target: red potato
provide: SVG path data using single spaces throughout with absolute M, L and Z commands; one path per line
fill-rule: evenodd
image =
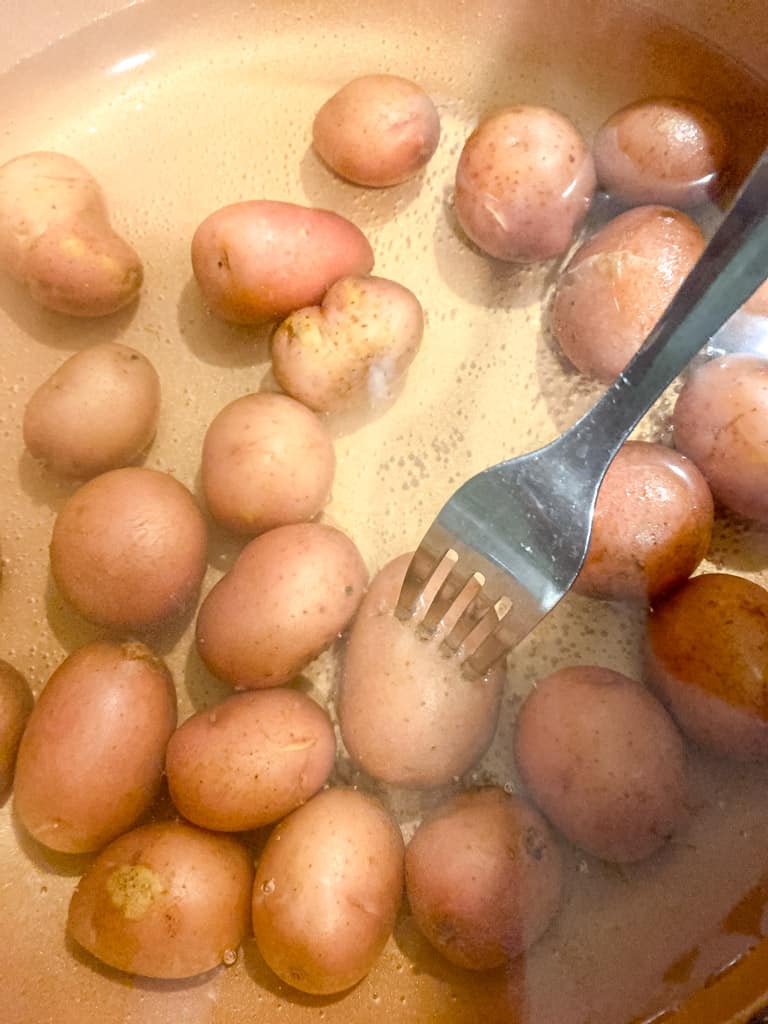
M 159 791 L 166 745 L 176 725 L 176 696 L 171 677 L 163 663 L 143 644 L 92 643 L 84 647 L 65 660 L 49 679 L 30 717 L 19 749 L 15 785 L 15 811 L 27 831 L 42 844 L 64 853 L 81 853 L 97 850 L 132 826 L 150 805 Z
M 686 208 L 716 197 L 720 190 L 728 153 L 726 134 L 717 119 L 699 103 L 682 98 L 651 98 L 632 103 L 612 115 L 597 132 L 593 149 L 598 181 L 605 190 L 623 201 L 634 204 L 659 203 Z
M 734 355 L 706 363 L 693 371 L 678 396 L 672 418 L 675 446 L 695 462 L 707 480 L 715 498 L 730 509 L 750 519 L 768 522 L 768 361 L 747 355 Z
M 341 176 L 356 184 L 373 187 L 384 187 L 398 184 L 417 174 L 429 162 L 437 147 L 440 136 L 440 119 L 434 105 L 425 92 L 413 82 L 395 75 L 376 74 L 363 76 L 350 81 L 324 103 L 315 117 L 312 131 L 314 148 L 331 169 Z
M 327 289 L 339 278 L 351 274 L 368 274 L 373 267 L 374 257 L 367 239 L 354 224 L 333 212 L 268 200 L 253 200 L 228 205 L 208 216 L 197 228 L 191 244 L 191 256 L 194 275 L 210 308 L 225 320 L 245 324 L 257 324 L 284 317 L 297 309 L 320 302 Z
M 623 213 L 609 222 L 576 252 L 559 280 L 552 308 L 552 332 L 565 356 L 580 372 L 606 383 L 610 383 L 636 353 L 703 251 L 704 241 L 701 231 L 691 219 L 679 211 L 659 206 L 644 206 Z
M 558 112 L 542 107 L 514 106 L 500 110 L 482 122 L 466 141 L 457 167 L 455 187 L 455 209 L 461 227 L 478 247 L 493 257 L 512 262 L 527 263 L 550 259 L 564 253 L 570 246 L 574 233 L 589 209 L 596 182 L 591 154 L 573 124 Z
M 506 964 L 530 947 L 547 930 L 560 905 L 562 880 L 561 854 L 546 822 L 538 812 L 522 800 L 496 787 L 466 792 L 445 802 L 420 825 L 406 851 L 405 867 L 406 889 L 410 905 L 419 927 L 435 948 L 454 964 L 469 970 L 487 970 Z
M 199 655 L 213 674 L 234 686 L 257 689 L 279 685 L 290 680 L 342 633 L 356 612 L 369 578 L 363 560 L 353 542 L 339 530 L 321 524 L 294 524 L 266 532 L 245 546 L 231 571 L 219 581 L 203 601 L 197 620 L 196 638 Z
M 751 314 L 766 317 L 768 316 L 768 281 L 766 281 L 756 290 L 747 302 L 742 308 Z
M 607 600 L 652 600 L 682 582 L 691 575 L 708 551 L 713 525 L 713 500 L 705 479 L 692 461 L 663 445 L 643 442 L 626 442 L 613 461 L 599 490 L 588 554 L 573 588 L 581 594 Z
M 696 576 L 654 606 L 647 624 L 647 679 L 674 715 L 684 733 L 705 749 L 734 760 L 768 762 L 768 592 L 757 584 L 730 574 L 712 573 Z
M 239 842 L 228 836 L 215 835 L 182 823 L 163 822 L 132 830 L 105 848 L 79 882 L 70 902 L 67 924 L 68 935 L 100 961 L 118 970 L 153 978 L 184 979 L 235 961 L 239 947 L 247 933 L 253 868 L 250 854 Z
M 34 699 L 27 681 L 15 668 L 5 661 L 0 660 L 0 800 L 10 787 L 13 779 L 18 749 L 26 725 L 34 705 Z
M 592 666 L 579 666 L 559 670 L 538 683 L 525 702 L 516 723 L 515 753 L 518 769 L 533 798 L 552 823 L 574 843 L 598 857 L 620 863 L 637 861 L 653 854 L 670 838 L 683 819 L 686 790 L 685 761 L 681 737 L 666 710 L 641 684 L 609 669 Z
M 201 472 L 203 490 L 210 513 L 220 525 L 236 533 L 252 535 L 278 526 L 312 519 L 320 512 L 329 498 L 335 470 L 335 456 L 332 439 L 324 424 L 310 410 L 288 396 L 263 393 L 244 396 L 226 406 L 211 423 L 204 439 Z
M 287 318 L 278 328 L 272 340 L 272 368 L 277 381 L 286 392 L 318 412 L 334 411 L 364 399 L 371 406 L 391 397 L 394 388 L 405 374 L 420 347 L 424 326 L 423 308 L 413 293 L 395 282 L 375 277 L 346 277 L 335 283 L 328 291 L 321 305 L 300 310 Z

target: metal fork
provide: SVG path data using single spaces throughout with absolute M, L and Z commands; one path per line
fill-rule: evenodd
M 587 552 L 598 489 L 612 459 L 635 426 L 672 381 L 733 313 L 745 302 L 768 273 L 768 149 L 761 156 L 704 253 L 637 354 L 587 414 L 557 440 L 536 451 L 490 467 L 465 482 L 446 503 L 426 533 L 407 570 L 395 614 L 401 619 L 414 618 L 422 635 L 442 643 L 444 652 L 457 655 L 468 673 L 482 675 L 509 650 L 516 646 L 565 595 L 579 572 Z

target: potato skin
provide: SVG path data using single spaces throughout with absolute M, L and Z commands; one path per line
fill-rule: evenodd
M 656 852 L 682 822 L 686 790 L 685 759 L 681 737 L 663 706 L 639 683 L 613 671 L 595 666 L 575 666 L 557 671 L 540 682 L 526 700 L 518 718 L 515 742 L 516 764 L 529 791 L 549 820 L 577 845 L 601 859 L 623 863 L 638 861 Z
M 171 677 L 163 663 L 142 643 L 92 643 L 80 649 L 64 661 L 49 679 L 30 717 L 19 749 L 15 786 L 15 809 L 22 824 L 35 839 L 53 849 L 67 854 L 95 851 L 132 826 L 151 804 L 160 787 L 166 745 L 176 725 L 176 696 Z
M 440 953 L 457 966 L 472 970 L 488 970 L 508 963 L 539 939 L 549 926 L 558 909 L 561 897 L 562 873 L 560 850 L 544 818 L 523 800 L 495 787 L 464 792 L 440 805 L 417 830 L 406 851 L 405 866 L 407 898 L 420 929 Z
M 472 241 L 489 255 L 505 261 L 528 263 L 554 258 L 568 249 L 575 231 L 589 210 L 596 181 L 592 156 L 575 127 L 562 114 L 544 107 L 514 106 L 501 109 L 482 122 L 466 141 L 457 167 L 455 187 L 455 209 L 460 225 Z
M 424 788 L 447 784 L 470 768 L 486 750 L 495 733 L 505 676 L 503 667 L 493 669 L 483 680 L 465 679 L 457 659 L 442 656 L 438 644 L 421 641 L 411 623 L 402 623 L 393 612 L 411 555 L 404 555 L 387 564 L 375 577 L 355 619 L 346 647 L 338 707 L 339 723 L 346 748 L 357 764 L 370 774 L 390 784 L 407 787 Z
M 685 734 L 700 746 L 720 756 L 746 762 L 768 762 L 768 592 L 756 583 L 726 573 L 707 573 L 692 578 L 653 607 L 647 622 L 646 679 L 670 710 Z
M 183 979 L 217 967 L 235 953 L 246 935 L 253 869 L 250 855 L 235 838 L 212 834 L 183 823 L 165 822 L 140 827 L 120 837 L 104 849 L 77 885 L 70 903 L 67 924 L 68 935 L 105 964 L 123 971 L 154 978 Z
M 416 296 L 401 284 L 378 277 L 345 277 L 331 286 L 321 305 L 298 310 L 282 322 L 272 339 L 272 368 L 277 381 L 287 393 L 318 412 L 329 412 L 344 408 L 362 399 L 373 405 L 390 397 L 394 386 L 403 377 L 419 349 L 424 329 L 423 310 Z
M 0 799 L 7 792 L 13 780 L 18 749 L 26 725 L 34 705 L 34 699 L 28 683 L 22 674 L 6 661 L 0 659 Z
M 398 184 L 417 174 L 429 162 L 437 147 L 440 136 L 440 118 L 430 97 L 415 83 L 395 75 L 375 74 L 360 77 L 348 82 L 323 104 L 314 119 L 312 132 L 314 149 L 331 169 L 353 183 L 371 187 L 385 187 Z
M 366 274 L 372 269 L 374 260 L 370 245 L 361 231 L 352 223 L 333 212 L 269 200 L 252 200 L 228 205 L 211 214 L 199 225 L 192 240 L 191 255 L 194 275 L 210 308 L 223 319 L 241 324 L 257 324 L 280 318 L 301 307 L 316 304 L 334 281 L 348 274 Z
M 403 840 L 396 824 L 380 804 L 371 797 L 353 789 L 330 789 L 319 794 L 284 820 L 271 835 L 258 863 L 253 891 L 252 914 L 254 936 L 264 960 L 281 979 L 303 992 L 325 995 L 343 991 L 360 981 L 370 970 L 391 933 L 400 903 L 403 884 Z
M 287 688 L 236 694 L 213 708 L 199 712 L 184 722 L 171 737 L 166 754 L 166 769 L 171 796 L 179 812 L 195 824 L 217 831 L 239 831 L 255 829 L 280 819 L 305 802 L 325 784 L 335 762 L 335 735 L 328 715 L 318 704 L 302 693 Z
M 121 628 L 144 628 L 181 612 L 197 593 L 206 567 L 207 534 L 204 519 L 188 490 L 168 474 L 142 468 L 123 468 L 103 474 L 80 487 L 64 506 L 55 521 L 50 549 L 52 574 L 61 593 L 83 617 L 99 625 Z
M 202 485 L 209 511 L 221 526 L 239 534 L 252 535 L 279 526 L 313 519 L 329 499 L 335 471 L 335 453 L 330 433 L 320 419 L 299 402 L 285 395 L 261 393 L 244 396 L 227 405 L 213 420 L 204 439 L 201 469 Z
M 74 316 L 93 317 L 111 314 L 131 302 L 139 292 L 143 278 L 143 268 L 137 253 L 111 228 L 103 193 L 93 176 L 80 164 L 69 156 L 52 152 L 33 152 L 13 159 L 0 167 L 0 268 L 27 287 L 33 298 L 47 308 Z
M 156 432 L 160 401 L 160 382 L 154 367 L 144 355 L 130 347 L 111 342 L 94 345 L 70 357 L 37 389 L 28 402 L 23 419 L 23 433 L 25 445 L 34 457 L 44 460 L 51 470 L 65 477 L 88 478 L 131 463 L 148 448 Z
M 609 600 L 652 600 L 687 579 L 706 555 L 711 538 L 714 512 L 712 497 L 705 479 L 692 461 L 661 444 L 631 441 L 624 444 L 609 468 L 599 491 L 588 553 L 573 589 L 584 595 Z
M 367 570 L 355 545 L 344 533 L 329 526 L 311 523 L 285 526 L 268 531 L 246 545 L 231 571 L 214 586 L 203 602 L 198 615 L 196 637 L 199 655 L 213 674 L 234 686 L 255 689 L 279 685 L 290 680 L 344 630 L 360 604 L 367 582 Z

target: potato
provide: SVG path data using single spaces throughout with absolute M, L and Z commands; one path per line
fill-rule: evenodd
M 748 355 L 734 355 L 711 361 L 694 369 L 681 391 L 673 412 L 674 443 L 679 450 L 693 460 L 706 478 L 715 498 L 730 509 L 750 519 L 768 522 L 768 361 Z
M 681 583 L 694 571 L 708 550 L 713 524 L 713 500 L 706 481 L 692 461 L 663 445 L 644 442 L 626 442 L 610 466 L 599 491 L 588 554 L 573 588 L 583 595 L 609 600 L 651 600 Z
M 457 167 L 455 187 L 455 211 L 461 227 L 476 245 L 491 256 L 511 262 L 528 263 L 550 259 L 564 253 L 570 246 L 574 232 L 589 210 L 595 185 L 595 175 L 592 157 L 577 130 L 564 115 L 544 107 L 512 106 L 500 110 L 482 122 L 466 141 Z
M 153 978 L 174 979 L 187 978 L 234 961 L 248 928 L 249 899 L 253 875 L 252 859 L 244 847 L 233 838 L 210 833 L 182 823 L 164 822 L 137 828 L 116 840 L 103 850 L 76 887 L 69 906 L 67 930 L 70 937 L 105 964 L 120 970 Z
M 435 106 L 423 90 L 413 82 L 395 75 L 374 74 L 352 79 L 324 103 L 314 119 L 312 133 L 314 148 L 331 169 L 355 184 L 374 187 L 384 187 L 398 184 L 417 174 L 429 162 L 437 147 L 440 136 L 440 120 Z
M 623 213 L 610 221 L 576 252 L 559 280 L 552 308 L 552 332 L 565 356 L 580 372 L 606 383 L 611 382 L 635 354 L 662 314 L 704 249 L 704 237 L 697 225 L 683 213 L 666 207 L 644 206 Z
M 7 792 L 13 780 L 18 748 L 28 719 L 34 705 L 34 699 L 27 680 L 15 668 L 5 661 L 0 660 L 0 799 Z
M 266 963 L 285 982 L 304 992 L 323 995 L 341 992 L 356 984 L 369 972 L 392 931 L 401 899 L 403 883 L 403 841 L 397 826 L 377 800 L 353 789 L 332 789 L 319 794 L 278 825 L 268 841 L 257 866 L 253 889 L 252 918 L 255 940 Z
M 768 280 L 766 280 L 752 295 L 742 308 L 751 314 L 764 317 L 768 317 Z
M 757 584 L 730 574 L 712 573 L 695 576 L 654 606 L 647 623 L 647 680 L 670 709 L 684 733 L 702 747 L 718 755 L 740 761 L 768 762 L 768 592 Z
M 128 304 L 138 295 L 143 279 L 143 268 L 137 253 L 111 228 L 103 192 L 93 177 L 80 163 L 68 156 L 53 152 L 33 152 L 13 159 L 0 167 L 0 269 L 24 285 L 35 300 L 49 309 L 76 316 L 93 317 L 111 314 Z
M 385 566 L 373 581 L 353 625 L 346 648 L 338 706 L 339 722 L 344 743 L 353 760 L 372 776 L 394 785 L 417 788 L 444 785 L 466 772 L 480 758 L 492 740 L 496 728 L 505 675 L 503 667 L 494 668 L 484 679 L 465 678 L 457 658 L 444 658 L 436 642 L 421 640 L 412 624 L 399 621 L 393 613 L 411 555 L 404 555 Z
M 373 267 L 373 254 L 367 239 L 355 225 L 335 213 L 270 200 L 253 200 L 228 205 L 211 214 L 199 225 L 192 240 L 191 253 L 194 275 L 211 310 L 225 320 L 243 324 L 257 324 L 284 317 L 292 311 L 319 302 L 330 285 L 346 274 L 367 274 Z
M 66 477 L 87 478 L 131 463 L 147 449 L 155 434 L 159 414 L 160 384 L 156 371 L 147 358 L 136 350 L 117 343 L 103 343 L 94 345 L 70 357 L 37 389 L 28 402 L 23 419 L 23 433 L 25 445 L 34 457 L 44 460 L 51 470 Z
M 194 823 L 213 830 L 236 831 L 255 829 L 282 818 L 307 800 L 325 784 L 335 762 L 335 737 L 327 712 L 303 693 L 285 689 L 236 694 L 216 707 L 199 712 L 183 723 L 170 739 L 166 755 L 166 769 L 171 796 L 180 813 Z
M 420 929 L 440 953 L 457 966 L 473 970 L 486 970 L 504 965 L 527 949 L 545 932 L 557 912 L 561 897 L 561 854 L 544 818 L 524 801 L 493 787 L 465 792 L 441 804 L 417 830 L 406 851 L 405 868 L 407 898 Z
M 515 740 L 516 765 L 530 793 L 551 822 L 577 845 L 601 859 L 623 863 L 637 861 L 652 855 L 668 840 L 682 821 L 686 791 L 685 761 L 682 740 L 673 722 L 660 703 L 640 684 L 619 673 L 596 666 L 577 666 L 561 669 L 540 682 L 525 701 L 518 718 Z
M 159 791 L 166 745 L 176 725 L 176 695 L 168 669 L 141 643 L 90 643 L 67 658 L 51 676 L 31 715 L 19 749 L 15 786 L 15 809 L 21 823 L 36 840 L 55 850 L 67 853 L 82 853 L 97 850 L 132 826 L 148 808 Z
M 720 190 L 728 152 L 726 136 L 720 123 L 700 104 L 688 99 L 664 97 L 640 100 L 619 110 L 605 122 L 596 135 L 593 149 L 598 181 L 604 189 L 620 200 L 631 204 L 659 203 L 686 208 L 716 197 Z
M 140 468 L 123 468 L 103 474 L 80 487 L 61 509 L 54 525 L 50 550 L 52 574 L 61 593 L 83 617 L 97 624 L 120 628 L 143 628 L 181 612 L 197 594 L 206 566 L 206 524 L 188 489 L 166 473 Z
M 198 616 L 196 637 L 199 654 L 211 673 L 234 686 L 255 689 L 278 685 L 290 680 L 344 630 L 357 609 L 367 584 L 367 571 L 357 548 L 345 534 L 331 527 L 318 524 L 297 524 L 277 528 L 259 536 L 244 548 L 231 571 L 221 579 L 205 598 Z
M 332 439 L 325 425 L 303 405 L 284 395 L 263 393 L 244 396 L 226 406 L 211 423 L 204 440 L 201 471 L 202 485 L 209 511 L 220 526 L 237 533 L 251 535 L 279 526 L 312 519 L 320 512 L 329 498 L 335 470 L 335 456 Z
M 424 325 L 422 306 L 413 293 L 397 283 L 378 277 L 346 277 L 335 283 L 328 291 L 321 305 L 302 309 L 288 317 L 278 328 L 272 340 L 272 367 L 276 380 L 286 392 L 316 411 L 327 412 L 343 408 L 363 399 L 372 406 L 391 397 L 394 388 L 405 374 L 420 346 Z

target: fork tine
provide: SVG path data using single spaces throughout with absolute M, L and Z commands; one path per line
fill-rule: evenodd
M 418 621 L 422 618 L 431 603 L 431 598 L 424 609 L 424 595 L 428 588 L 433 591 L 432 598 L 442 582 L 458 559 L 456 553 L 450 558 L 451 550 L 447 549 L 439 555 L 433 555 L 422 545 L 415 553 L 407 570 L 395 610 L 396 617 L 404 621 L 412 618 Z M 434 589 L 429 585 L 434 579 L 439 584 Z
M 478 571 L 467 577 L 454 568 L 443 584 L 422 622 L 420 631 L 426 636 L 434 637 L 438 632 L 442 635 L 449 634 L 482 589 L 486 579 Z

